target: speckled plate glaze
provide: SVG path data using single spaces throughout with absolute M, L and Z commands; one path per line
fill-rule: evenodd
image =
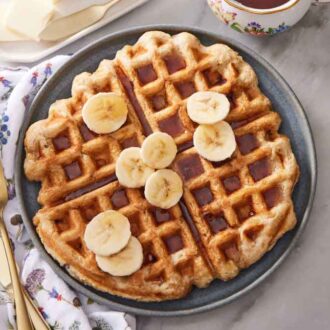
M 310 127 L 303 109 L 293 92 L 288 85 L 275 69 L 261 57 L 253 51 L 235 41 L 213 33 L 188 27 L 162 25 L 164 26 L 149 26 L 136 28 L 112 34 L 98 41 L 75 54 L 42 88 L 35 99 L 27 116 L 19 141 L 16 166 L 16 183 L 17 193 L 22 209 L 22 216 L 27 229 L 34 243 L 54 270 L 58 274 L 72 287 L 100 303 L 105 304 L 114 309 L 143 315 L 156 316 L 169 316 L 186 315 L 209 310 L 223 305 L 230 302 L 246 293 L 260 283 L 278 267 L 292 249 L 307 222 L 311 208 L 316 186 L 316 158 L 314 145 Z M 228 282 L 214 281 L 205 289 L 194 288 L 190 294 L 182 299 L 157 303 L 146 303 L 122 298 L 103 293 L 81 283 L 69 275 L 66 270 L 48 255 L 40 241 L 32 222 L 33 216 L 40 207 L 37 202 L 37 197 L 40 185 L 28 181 L 24 175 L 23 164 L 25 156 L 23 141 L 26 130 L 31 123 L 47 117 L 49 106 L 58 99 L 69 97 L 73 78 L 82 71 L 94 71 L 102 59 L 114 57 L 116 52 L 126 44 L 134 44 L 139 37 L 147 30 L 160 30 L 173 34 L 185 31 L 193 33 L 206 45 L 222 42 L 237 50 L 254 69 L 258 75 L 261 89 L 271 100 L 275 110 L 279 112 L 283 120 L 280 132 L 284 133 L 290 138 L 294 152 L 301 170 L 301 177 L 295 189 L 293 196 L 298 223 L 294 230 L 288 233 L 277 243 L 275 247 L 258 262 L 249 268 L 241 272 L 239 276 Z

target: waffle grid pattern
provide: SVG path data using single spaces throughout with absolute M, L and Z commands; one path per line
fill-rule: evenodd
M 202 288 L 215 278 L 227 280 L 236 276 L 240 269 L 247 267 L 256 261 L 276 243 L 277 239 L 294 226 L 296 221 L 290 194 L 298 177 L 298 168 L 287 138 L 276 133 L 281 122 L 279 116 L 271 110 L 270 102 L 257 88 L 257 79 L 252 69 L 229 47 L 219 44 L 205 47 L 192 35 L 184 33 L 171 37 L 163 32 L 146 32 L 135 45 L 123 47 L 113 61 L 103 60 L 94 74 L 82 73 L 74 79 L 71 99 L 57 101 L 51 107 L 48 119 L 33 124 L 27 133 L 25 142 L 27 154 L 25 169 L 28 179 L 43 182 L 38 201 L 44 206 L 33 219 L 37 230 L 48 252 L 83 282 L 110 293 L 140 300 L 162 300 L 179 298 L 187 294 L 193 284 Z M 178 204 L 167 212 L 152 207 L 145 201 L 142 190 L 121 188 L 114 176 L 115 161 L 123 148 L 140 145 L 147 134 L 157 130 L 165 131 L 173 136 L 179 148 L 184 146 L 172 166 L 184 180 L 184 200 L 193 222 L 192 229 Z M 93 254 L 86 247 L 82 239 L 85 226 L 94 215 L 110 208 L 117 209 L 129 218 L 133 233 L 142 243 L 146 261 L 141 270 L 126 278 L 115 278 L 98 270 Z M 234 129 L 238 147 L 232 158 L 219 164 L 209 162 L 199 157 L 191 142 L 195 126 L 186 113 L 186 98 L 198 90 L 212 90 L 226 94 L 231 101 L 231 111 L 227 119 Z M 114 91 L 126 98 L 129 110 L 128 122 L 115 133 L 98 137 L 82 125 L 81 108 L 88 98 L 96 93 Z M 83 196 L 78 196 L 81 189 L 85 189 Z

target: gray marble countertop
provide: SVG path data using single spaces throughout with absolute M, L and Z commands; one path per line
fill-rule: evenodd
M 273 275 L 251 292 L 235 302 L 213 311 L 188 317 L 170 318 L 158 318 L 138 317 L 138 329 L 149 330 L 167 329 L 194 330 L 199 329 L 216 330 L 248 330 L 265 329 L 269 330 L 310 329 L 317 330 L 330 329 L 330 222 L 327 217 L 330 212 L 330 170 L 328 175 L 330 158 L 329 148 L 330 134 L 330 109 L 329 105 L 330 89 L 330 5 L 312 6 L 302 21 L 288 32 L 269 38 L 255 38 L 243 35 L 231 30 L 217 21 L 204 0 L 151 0 L 147 4 L 90 35 L 59 51 L 60 54 L 73 52 L 109 33 L 125 28 L 146 24 L 172 23 L 196 26 L 231 37 L 254 49 L 263 56 L 281 73 L 291 86 L 304 106 L 310 121 L 315 139 L 318 157 L 318 184 L 316 196 L 310 220 L 295 250 Z

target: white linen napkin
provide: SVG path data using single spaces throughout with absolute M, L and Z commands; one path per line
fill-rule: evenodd
M 52 329 L 62 330 L 109 330 L 135 330 L 135 318 L 124 313 L 109 311 L 108 307 L 99 305 L 86 297 L 77 293 L 55 274 L 48 264 L 43 260 L 38 251 L 33 245 L 24 229 L 17 200 L 15 195 L 14 176 L 14 167 L 16 146 L 19 133 L 25 114 L 38 90 L 57 69 L 71 57 L 68 56 L 57 56 L 38 65 L 30 70 L 25 68 L 9 69 L 0 67 L 0 154 L 4 167 L 6 177 L 9 183 L 9 200 L 4 213 L 5 221 L 15 248 L 15 256 L 21 270 L 22 281 L 44 317 Z M 15 329 L 14 312 L 12 304 L 5 291 L 0 286 L 0 329 Z

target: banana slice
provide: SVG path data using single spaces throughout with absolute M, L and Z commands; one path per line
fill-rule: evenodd
M 198 92 L 190 96 L 187 102 L 187 111 L 190 118 L 195 122 L 201 124 L 213 124 L 222 120 L 228 115 L 230 108 L 230 104 L 226 96 L 223 94 L 210 91 L 204 91 Z
M 126 276 L 130 275 L 140 269 L 142 265 L 143 261 L 143 250 L 141 244 L 138 239 L 132 236 L 128 242 L 127 246 L 123 250 L 116 254 L 106 257 L 96 255 L 96 261 L 101 270 L 110 274 L 114 276 Z
M 88 99 L 84 106 L 82 110 L 82 114 L 83 120 L 89 129 L 99 134 L 105 134 L 110 133 L 119 129 L 125 122 L 127 118 L 128 110 L 126 103 L 123 97 L 117 94 L 111 92 L 109 93 L 100 93 L 95 95 Z
M 228 158 L 232 155 L 236 148 L 236 142 L 235 138 L 234 133 L 230 125 L 226 121 L 222 121 L 213 125 L 199 125 L 194 133 L 193 139 L 194 145 L 198 153 L 203 157 L 211 161 L 221 161 Z
M 141 157 L 141 149 L 137 147 L 132 147 L 123 150 L 120 155 L 116 163 L 116 175 L 119 181 L 123 186 L 131 188 L 136 188 L 144 186 L 147 179 L 154 171 L 154 170 L 144 163 Z
M 166 133 L 160 132 L 155 132 L 147 137 L 144 141 L 141 148 L 141 156 L 144 163 L 153 168 L 158 169 L 166 168 L 171 164 L 175 157 L 177 152 L 177 147 L 172 137 Z
M 88 248 L 96 254 L 103 256 L 108 256 L 116 253 L 122 250 L 127 244 L 131 236 L 130 225 L 129 220 L 125 216 L 118 212 L 113 210 L 109 210 L 99 214 L 92 219 L 88 224 L 85 231 L 84 239 Z
M 153 205 L 160 208 L 167 209 L 177 204 L 182 196 L 183 192 L 183 187 L 181 179 L 177 173 L 172 170 L 167 169 L 163 169 L 157 171 L 151 175 L 148 179 L 146 183 L 145 190 L 145 196 L 148 202 Z

